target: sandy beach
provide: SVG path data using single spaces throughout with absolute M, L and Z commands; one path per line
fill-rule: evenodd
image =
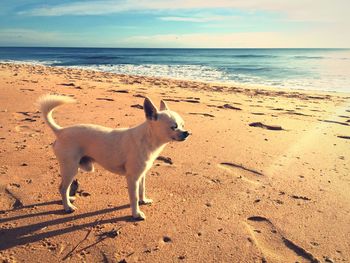
M 0 64 L 0 260 L 6 262 L 350 262 L 350 94 L 248 87 L 115 74 L 75 69 L 14 64 Z M 78 209 L 74 214 L 63 213 L 58 187 L 60 182 L 59 167 L 51 148 L 55 138 L 52 132 L 44 123 L 35 103 L 39 96 L 49 93 L 63 94 L 75 97 L 79 103 L 60 107 L 54 114 L 55 120 L 62 126 L 78 123 L 92 123 L 112 127 L 131 127 L 144 121 L 143 98 L 148 95 L 158 106 L 161 98 L 168 102 L 169 107 L 183 117 L 192 136 L 183 143 L 169 143 L 147 176 L 147 193 L 155 202 L 151 205 L 142 207 L 148 219 L 136 223 L 131 218 L 125 178 L 108 172 L 97 165 L 94 173 L 78 172 L 79 186 L 75 203 Z

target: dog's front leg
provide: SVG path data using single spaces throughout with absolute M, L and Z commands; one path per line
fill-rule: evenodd
M 139 220 L 143 220 L 146 218 L 144 214 L 139 208 L 139 183 L 141 178 L 136 177 L 132 176 L 128 176 L 127 178 L 128 190 L 130 202 L 132 213 L 133 218 Z
M 139 201 L 140 199 L 139 204 L 142 205 L 146 204 L 150 204 L 154 201 L 152 199 L 146 198 L 145 191 L 145 180 L 146 176 L 145 174 L 140 178 L 139 193 Z

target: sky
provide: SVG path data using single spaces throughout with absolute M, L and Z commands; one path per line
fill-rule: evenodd
M 34 46 L 67 47 L 129 47 L 152 48 L 350 48 L 350 14 L 350 1 L 346 0 L 198 0 L 160 0 L 156 1 L 134 0 L 59 0 L 2 0 L 0 10 L 0 46 Z

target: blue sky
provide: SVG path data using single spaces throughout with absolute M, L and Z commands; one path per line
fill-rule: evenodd
M 159 1 L 131 0 L 70 1 L 66 0 L 57 1 L 53 0 L 42 1 L 26 0 L 2 0 L 0 12 L 0 46 L 49 46 L 102 47 L 221 47 L 229 48 L 264 47 L 350 47 L 350 35 L 348 31 L 350 20 L 348 13 L 350 9 L 350 1 L 344 0 L 321 0 L 317 1 L 305 0 L 222 0 L 212 1 L 204 0 L 200 1 L 186 0 L 177 1 L 163 0 Z

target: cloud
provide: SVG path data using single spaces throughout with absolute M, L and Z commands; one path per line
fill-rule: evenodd
M 350 36 L 346 35 L 339 36 L 339 32 L 330 31 L 326 34 L 323 30 L 317 31 L 306 31 L 300 32 L 252 32 L 232 33 L 210 34 L 203 33 L 187 34 L 172 34 L 141 36 L 135 36 L 124 39 L 123 42 L 135 47 L 158 47 L 181 48 L 185 47 L 192 48 L 299 48 L 307 48 L 342 47 L 344 48 L 349 46 L 350 42 Z
M 228 17 L 222 16 L 216 16 L 198 17 L 189 17 L 171 16 L 167 16 L 165 17 L 159 17 L 157 18 L 164 21 L 181 22 L 188 22 L 199 23 L 203 23 L 215 21 L 220 21 L 225 19 Z
M 83 34 L 77 34 L 55 31 L 44 31 L 22 28 L 5 28 L 0 30 L 0 45 L 3 46 L 55 46 L 53 47 L 62 46 L 86 46 L 86 43 L 90 43 L 91 37 L 87 35 Z
M 29 29 L 17 28 L 9 28 L 5 29 L 0 29 L 0 44 L 4 45 L 9 44 L 16 43 L 17 45 L 21 45 L 21 43 L 30 44 L 40 43 L 44 44 L 50 42 L 54 42 L 58 41 L 62 39 L 62 35 L 54 32 L 42 32 L 34 30 Z
M 250 12 L 261 11 L 280 13 L 284 14 L 289 19 L 300 21 L 321 21 L 332 22 L 336 21 L 349 22 L 348 10 L 350 9 L 350 2 L 347 0 L 321 0 L 317 1 L 311 0 L 292 0 L 288 1 L 272 0 L 251 0 L 247 1 L 239 0 L 219 0 L 215 1 L 209 0 L 180 0 L 176 1 L 172 0 L 157 0 L 153 1 L 143 0 L 126 0 L 120 1 L 103 0 L 99 1 L 86 1 L 68 2 L 56 5 L 48 5 L 36 7 L 31 9 L 18 12 L 19 15 L 39 16 L 90 15 L 98 15 L 118 13 L 128 11 L 151 11 L 205 9 L 234 9 L 245 10 Z
M 0 46 L 61 46 L 116 47 L 172 48 L 299 48 L 304 48 L 308 47 L 312 48 L 335 47 L 345 48 L 350 46 L 350 35 L 344 34 L 332 28 L 328 28 L 320 30 L 314 30 L 310 31 L 306 30 L 299 32 L 253 32 L 231 33 L 215 33 L 170 34 L 138 35 L 129 37 L 107 36 L 98 36 L 87 33 L 77 33 L 51 32 L 31 30 L 20 28 L 9 28 L 7 29 L 0 29 Z
M 63 16 L 70 15 L 68 16 L 91 15 L 98 15 L 116 13 L 128 10 L 129 9 L 122 5 L 116 5 L 114 1 L 87 1 L 83 2 L 70 2 L 62 4 L 49 6 L 47 5 L 40 7 L 33 8 L 31 9 L 18 12 L 19 15 L 38 16 Z

